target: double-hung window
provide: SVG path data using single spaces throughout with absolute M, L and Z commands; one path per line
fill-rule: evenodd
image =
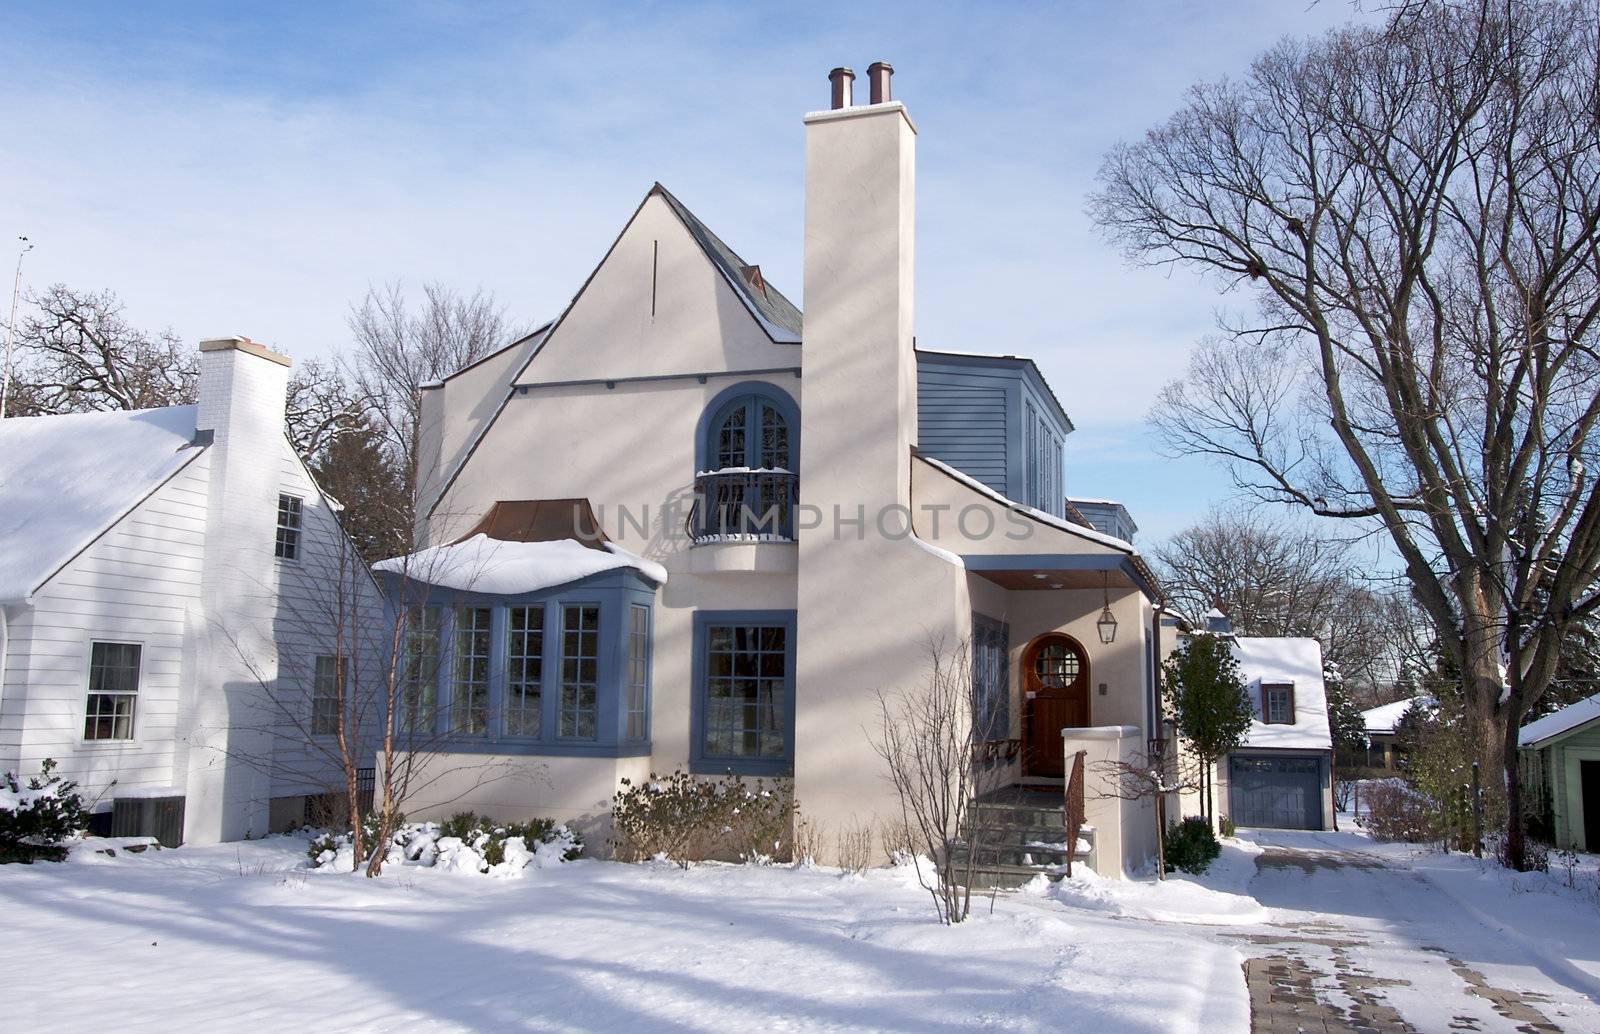
M 319 655 L 314 658 L 312 701 L 311 734 L 316 735 L 332 735 L 339 731 L 344 664 L 342 658 L 330 655 Z
M 562 606 L 562 649 L 558 736 L 567 739 L 594 740 L 597 735 L 600 607 L 592 604 L 568 604 Z
M 135 710 L 140 677 L 142 647 L 138 644 L 95 641 L 91 646 L 84 740 L 131 740 L 133 736 Z
M 629 615 L 627 653 L 626 712 L 625 738 L 633 742 L 648 739 L 647 715 L 648 711 L 649 681 L 650 607 L 638 604 L 630 604 L 628 610 Z
M 544 664 L 544 605 L 510 607 L 508 612 L 506 652 L 507 656 L 505 695 L 503 705 L 504 735 L 516 737 L 538 737 L 541 733 L 542 688 Z
M 451 728 L 454 733 L 479 734 L 487 733 L 491 646 L 491 610 L 486 607 L 465 607 L 455 610 L 454 663 L 451 699 Z
M 402 730 L 414 734 L 433 734 L 436 730 L 437 696 L 439 671 L 440 613 L 436 607 L 412 607 L 407 611 L 402 664 Z
M 275 557 L 292 561 L 297 560 L 300 552 L 301 540 L 303 503 L 301 499 L 287 494 L 280 494 L 278 498 L 278 509 L 275 545 Z
M 696 616 L 699 683 L 696 687 L 697 729 L 693 761 L 704 771 L 731 769 L 737 772 L 783 774 L 789 770 L 792 738 L 794 631 L 793 614 L 782 612 L 758 613 L 749 617 L 702 612 Z

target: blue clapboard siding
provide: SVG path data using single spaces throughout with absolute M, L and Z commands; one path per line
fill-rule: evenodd
M 918 449 L 923 454 L 946 463 L 1003 494 L 1059 515 L 1063 510 L 1059 489 L 1063 482 L 1061 470 L 1061 445 L 1071 425 L 1031 361 L 1009 357 L 989 357 L 918 351 L 919 430 Z M 1028 498 L 1028 485 L 1047 485 L 1052 489 L 1042 501 Z M 1035 450 L 1029 451 L 1025 414 L 1033 411 Z M 1047 470 L 1045 480 L 1039 481 L 1041 461 Z M 1038 449 L 1040 439 L 1052 442 L 1047 448 Z

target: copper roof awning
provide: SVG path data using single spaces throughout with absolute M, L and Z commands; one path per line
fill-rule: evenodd
M 496 501 L 474 526 L 453 542 L 460 543 L 476 535 L 504 541 L 531 542 L 574 540 L 590 548 L 605 551 L 608 540 L 595 517 L 589 499 L 580 497 L 563 499 Z

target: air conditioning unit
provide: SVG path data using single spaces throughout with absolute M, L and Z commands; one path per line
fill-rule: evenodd
M 114 797 L 110 835 L 116 837 L 154 837 L 163 847 L 176 848 L 183 843 L 185 797 L 181 794 L 165 792 Z

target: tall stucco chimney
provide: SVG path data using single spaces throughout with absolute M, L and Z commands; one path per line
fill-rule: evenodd
M 819 819 L 839 829 L 899 812 L 863 730 L 878 728 L 877 695 L 926 683 L 929 642 L 952 646 L 969 631 L 971 610 L 963 567 L 912 542 L 909 524 L 917 407 L 916 363 L 913 342 L 914 167 L 916 131 L 901 103 L 885 102 L 806 115 L 806 153 L 800 491 L 808 512 L 799 523 L 796 584 L 794 792 Z M 917 531 L 927 530 L 927 515 L 919 515 Z
M 913 345 L 914 166 L 916 131 L 902 103 L 889 102 L 813 113 L 805 117 L 804 308 L 805 403 L 802 407 L 803 465 L 815 461 L 820 469 L 802 474 L 807 500 L 818 503 L 828 496 L 816 494 L 827 480 L 839 502 L 872 507 L 908 503 L 909 450 L 916 440 L 916 367 Z

